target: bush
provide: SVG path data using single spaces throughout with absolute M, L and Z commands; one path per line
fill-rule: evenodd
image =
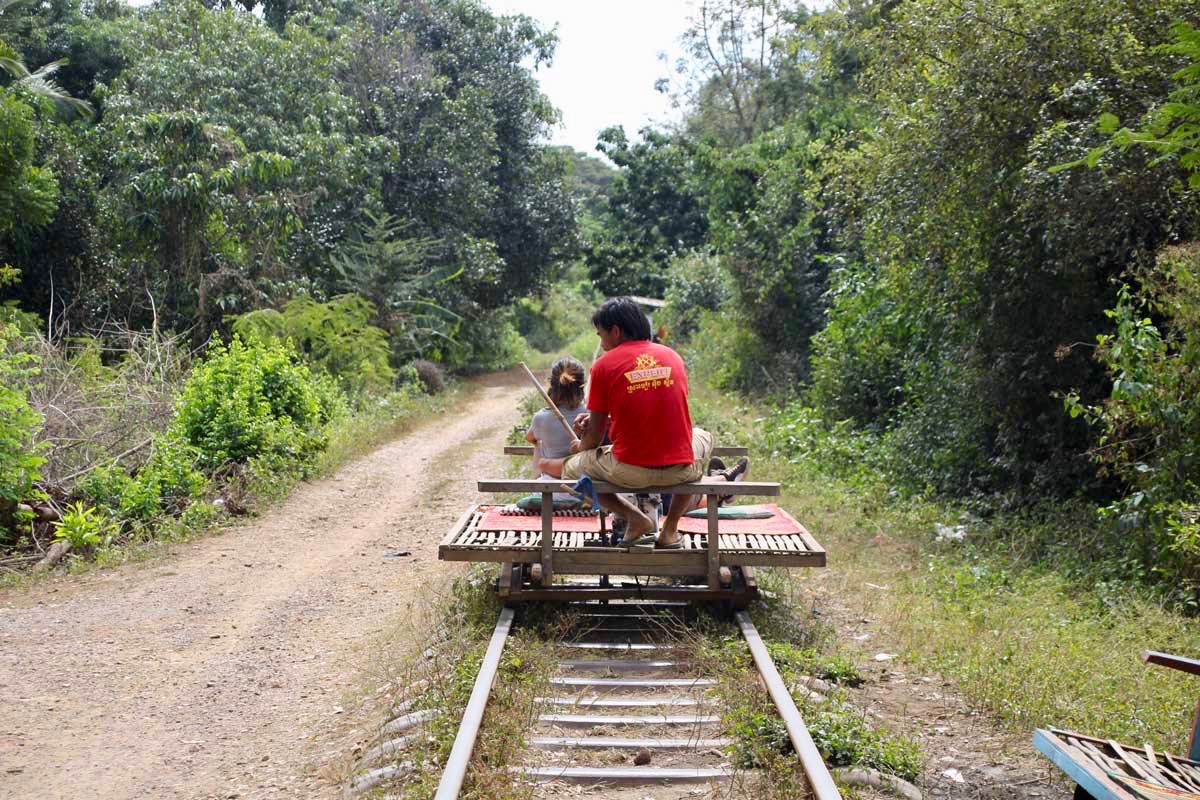
M 443 370 L 435 363 L 419 358 L 410 365 L 413 369 L 422 387 L 425 394 L 434 395 L 441 393 L 446 387 L 446 379 Z
M 508 368 L 528 357 L 529 345 L 517 330 L 508 314 L 501 312 L 496 312 L 461 321 L 454 340 L 448 347 L 443 362 L 453 369 L 460 369 L 470 372 L 483 372 Z
M 119 504 L 122 515 L 132 518 L 149 519 L 163 514 L 180 515 L 194 499 L 202 495 L 209 482 L 196 466 L 204 459 L 201 451 L 173 436 L 169 435 L 157 441 L 151 458 L 132 480 L 127 481 L 122 487 Z
M 292 299 L 279 311 L 272 309 L 261 309 L 242 315 L 234 321 L 233 330 L 245 341 L 260 339 L 291 340 L 309 363 L 337 379 L 352 395 L 387 388 L 395 374 L 389 364 L 390 345 L 387 332 L 369 323 L 376 313 L 375 305 L 354 294 L 345 294 L 323 303 L 304 297 Z
M 707 377 L 720 388 L 750 391 L 759 396 L 775 393 L 788 393 L 792 390 L 785 371 L 777 373 L 775 368 L 785 360 L 781 355 L 772 356 L 753 332 L 739 319 L 732 314 L 721 312 L 701 311 L 696 332 L 682 349 L 690 370 L 700 376 Z
M 77 502 L 68 506 L 61 519 L 54 523 L 56 540 L 69 542 L 73 551 L 80 552 L 94 547 L 108 545 L 115 534 L 115 525 L 94 507 L 90 507 L 81 502 Z
M 118 464 L 114 463 L 92 469 L 82 478 L 76 488 L 77 495 L 88 500 L 93 504 L 111 513 L 121 508 L 123 498 L 133 480 L 125 469 Z
M 561 353 L 568 344 L 583 332 L 591 333 L 590 315 L 599 297 L 587 281 L 582 279 L 580 269 L 577 265 L 560 281 L 552 286 L 542 296 L 524 298 L 518 302 L 514 308 L 513 320 L 517 330 L 532 348 L 542 353 Z
M 718 257 L 696 251 L 674 259 L 669 266 L 667 272 L 665 296 L 665 322 L 669 339 L 673 342 L 687 341 L 698 329 L 704 311 L 718 311 L 732 296 L 731 279 Z
M 1113 377 L 1110 396 L 1098 405 L 1087 406 L 1074 394 L 1066 398 L 1069 413 L 1090 420 L 1100 433 L 1091 455 L 1103 473 L 1117 476 L 1127 488 L 1126 495 L 1102 511 L 1121 527 L 1142 537 L 1144 565 L 1174 587 L 1183 603 L 1200 609 L 1200 408 L 1195 399 L 1200 396 L 1200 243 L 1164 250 L 1154 268 L 1141 275 L 1141 288 L 1121 287 L 1117 306 L 1108 312 L 1116 331 L 1098 336 L 1097 358 Z
M 253 340 L 246 344 L 236 335 L 228 346 L 214 339 L 202 363 L 196 367 L 180 394 L 171 432 L 180 442 L 197 449 L 199 467 L 211 471 L 229 462 L 244 463 L 259 456 L 277 456 L 303 464 L 323 449 L 327 441 L 326 426 L 332 417 L 345 412 L 345 398 L 330 379 L 321 379 L 300 362 L 291 345 L 275 340 Z
M 831 304 L 827 324 L 813 339 L 811 401 L 832 419 L 853 419 L 859 424 L 884 429 L 904 397 L 904 358 L 916 332 L 910 316 L 900 305 L 886 275 L 876 276 L 864 269 L 841 269 L 832 274 Z
M 36 374 L 36 358 L 30 354 L 21 352 L 14 346 L 18 339 L 17 329 L 11 324 L 0 322 L 0 532 L 9 526 L 11 513 L 18 502 L 34 494 L 34 482 L 40 480 L 40 467 L 45 460 L 37 454 L 34 441 L 42 423 L 42 416 L 31 408 L 19 382 Z

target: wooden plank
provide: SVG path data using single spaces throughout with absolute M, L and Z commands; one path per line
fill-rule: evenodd
M 701 549 L 676 551 L 634 551 L 596 548 L 584 550 L 559 550 L 554 560 L 557 574 L 623 574 L 643 576 L 701 576 L 707 573 L 706 551 Z M 827 555 L 823 552 L 787 552 L 751 550 L 745 552 L 723 551 L 719 554 L 722 566 L 771 566 L 791 568 L 825 567 Z M 540 563 L 540 551 L 527 547 L 506 546 L 485 548 L 450 545 L 439 549 L 439 558 L 443 561 Z
M 527 778 L 536 778 L 548 781 L 559 780 L 572 780 L 594 782 L 707 782 L 714 779 L 730 777 L 734 774 L 732 768 L 675 768 L 629 767 L 596 768 L 584 767 L 538 767 L 512 768 Z M 743 770 L 739 772 L 744 776 L 750 771 Z
M 656 551 L 647 549 L 630 551 L 590 552 L 571 551 L 560 553 L 556 561 L 562 574 L 575 573 L 593 574 L 597 573 L 637 575 L 704 575 L 706 570 L 706 556 L 700 551 Z
M 1108 740 L 1108 745 L 1118 756 L 1122 762 L 1139 777 L 1150 782 L 1157 782 L 1152 772 L 1148 770 L 1139 758 L 1133 757 L 1129 754 L 1125 752 L 1121 745 L 1113 740 Z
M 529 740 L 529 746 L 543 748 L 564 748 L 569 747 L 598 750 L 603 749 L 630 749 L 645 748 L 653 750 L 685 750 L 720 749 L 729 745 L 732 740 L 727 738 L 700 739 L 690 738 L 666 738 L 602 737 L 534 737 Z
M 738 597 L 736 592 L 724 589 L 715 593 L 704 586 L 599 587 L 564 587 L 556 584 L 553 588 L 523 588 L 518 592 L 514 592 L 510 598 L 511 602 L 569 602 L 597 601 L 612 602 L 626 600 L 680 600 L 691 603 L 704 602 L 737 601 Z
M 748 590 L 757 593 L 758 587 L 755 572 L 752 566 L 742 566 L 741 570 Z
M 559 667 L 565 669 L 593 669 L 605 671 L 632 671 L 670 669 L 678 669 L 678 663 L 671 660 L 640 660 L 618 659 L 564 659 L 559 662 Z
M 647 679 L 566 677 L 552 677 L 549 685 L 556 686 L 586 687 L 631 688 L 704 688 L 716 685 L 716 680 L 704 678 L 669 678 Z
M 645 643 L 615 642 L 563 642 L 556 646 L 571 649 L 598 650 L 636 650 L 647 651 L 673 649 L 673 645 Z
M 553 556 L 553 492 L 542 491 L 541 499 L 541 554 L 540 561 L 542 568 L 542 577 L 541 581 L 543 586 L 550 586 L 553 582 L 554 571 Z
M 719 589 L 721 584 L 719 575 L 720 563 L 719 525 L 719 504 L 711 501 L 707 507 L 707 578 L 709 589 Z
M 1051 728 L 1050 731 L 1060 737 L 1069 737 L 1083 741 L 1091 742 L 1103 746 L 1108 746 L 1110 740 L 1069 731 Z M 1200 761 L 1187 759 L 1180 762 L 1191 765 L 1193 767 L 1200 768 Z M 1145 752 L 1140 748 L 1128 746 L 1123 746 L 1123 749 L 1140 753 Z
M 1178 778 L 1178 779 L 1188 786 L 1188 791 L 1195 792 L 1200 792 L 1200 780 L 1192 776 L 1168 751 L 1163 754 L 1168 766 Z
M 801 717 L 789 690 L 782 679 L 747 612 L 737 610 L 735 617 L 752 654 L 754 661 L 771 697 L 784 721 L 790 739 L 804 771 L 814 800 L 840 800 L 841 795 L 834 781 Z
M 512 587 L 513 562 L 504 562 L 502 566 L 498 582 L 498 594 L 502 599 L 510 595 Z
M 563 726 L 581 726 L 590 727 L 610 725 L 630 726 L 635 725 L 691 725 L 714 724 L 722 719 L 715 715 L 670 715 L 658 714 L 636 715 L 586 715 L 564 714 L 542 714 L 537 717 L 537 722 Z
M 1144 662 L 1163 666 L 1194 675 L 1200 675 L 1200 660 L 1192 659 L 1156 651 L 1147 650 L 1142 652 L 1142 658 Z
M 714 446 L 712 450 L 712 455 L 724 457 L 727 456 L 739 457 L 748 455 L 749 449 L 743 446 Z M 508 455 L 523 456 L 532 456 L 534 451 L 533 445 L 504 445 L 503 450 L 504 454 Z
M 470 506 L 456 521 L 449 529 L 443 538 L 440 544 L 445 545 L 452 543 L 457 535 L 464 529 L 471 518 L 479 509 L 479 505 L 475 504 Z
M 435 800 L 456 800 L 464 779 L 499 663 L 515 614 L 513 608 L 503 608 L 501 612 L 496 628 L 491 638 L 461 722 L 460 726 L 435 796 Z
M 636 488 L 637 492 L 655 494 L 661 493 L 678 494 L 704 494 L 750 496 L 778 496 L 781 492 L 780 484 L 771 482 L 754 482 L 744 481 L 731 483 L 699 481 L 699 482 L 662 486 Z M 562 491 L 563 481 L 557 480 L 509 479 L 482 479 L 477 482 L 478 491 L 490 493 L 536 493 Z M 624 493 L 632 490 L 597 480 L 594 485 L 600 493 Z
M 572 697 L 536 698 L 534 703 L 542 703 L 550 705 L 595 708 L 636 708 L 669 707 L 690 707 L 699 705 L 700 701 L 695 698 L 678 697 L 672 698 L 658 698 L 654 697 L 644 698 L 620 697 L 613 698 L 593 696 L 594 697 Z
M 1097 800 L 1128 800 L 1128 794 L 1089 759 L 1059 736 L 1063 732 L 1043 729 L 1039 729 L 1034 732 L 1033 743 L 1036 749 L 1045 755 L 1081 788 Z

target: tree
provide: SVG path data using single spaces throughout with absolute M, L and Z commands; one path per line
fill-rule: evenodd
M 1055 394 L 1080 386 L 1089 399 L 1104 391 L 1105 377 L 1078 342 L 1094 341 L 1114 300 L 1112 278 L 1152 258 L 1161 244 L 1194 231 L 1197 207 L 1173 164 L 1150 165 L 1139 153 L 1112 153 L 1100 171 L 1055 173 L 1053 166 L 1078 158 L 1099 141 L 1092 121 L 1102 112 L 1137 118 L 1168 91 L 1178 60 L 1156 49 L 1170 20 L 1191 8 L 1181 0 L 1131 4 L 1115 0 L 1090 0 L 1064 5 L 1021 0 L 987 3 L 970 0 L 909 0 L 895 8 L 885 24 L 862 31 L 861 40 L 873 53 L 868 72 L 870 95 L 879 108 L 880 124 L 843 165 L 842 211 L 856 264 L 857 286 L 885 286 L 896 302 L 905 333 L 893 374 L 873 373 L 885 382 L 872 393 L 900 393 L 902 401 L 880 405 L 886 416 L 873 422 L 891 430 L 917 480 L 951 491 L 994 490 L 1073 492 L 1091 480 L 1085 427 L 1066 418 Z M 867 341 L 894 318 L 838 314 L 839 332 Z M 848 398 L 864 376 L 844 361 L 827 360 L 850 369 L 838 381 Z M 844 292 L 838 302 L 863 307 L 854 291 Z
M 610 294 L 634 293 L 660 297 L 665 289 L 667 265 L 672 258 L 703 243 L 707 229 L 707 221 L 699 198 L 689 185 L 693 171 L 693 158 L 684 142 L 650 128 L 642 128 L 640 141 L 630 144 L 622 127 L 608 128 L 600 134 L 598 148 L 621 169 L 614 182 L 600 229 L 588 246 L 587 261 L 591 278 L 600 291 Z

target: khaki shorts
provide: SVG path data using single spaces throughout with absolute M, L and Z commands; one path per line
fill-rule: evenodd
M 655 486 L 667 486 L 697 481 L 706 474 L 707 466 L 713 450 L 713 439 L 711 434 L 699 428 L 693 428 L 692 444 L 694 456 L 694 463 L 660 468 L 645 467 L 621 463 L 612 455 L 612 445 L 580 452 L 570 457 L 563 463 L 562 478 L 574 480 L 585 474 L 594 480 L 608 482 L 627 489 L 637 489 Z

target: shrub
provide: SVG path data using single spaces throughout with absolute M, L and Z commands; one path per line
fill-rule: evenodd
M 905 355 L 916 333 L 912 318 L 899 303 L 886 275 L 875 276 L 863 269 L 846 268 L 833 272 L 827 325 L 814 337 L 812 363 L 813 382 L 810 396 L 814 404 L 834 419 L 852 419 L 863 425 L 883 429 L 903 397 Z
M 667 270 L 665 297 L 666 304 L 665 317 L 668 338 L 673 342 L 687 341 L 699 328 L 702 312 L 719 310 L 732 296 L 731 279 L 717 256 L 696 252 L 673 259 Z
M 121 508 L 122 499 L 133 480 L 125 469 L 117 463 L 113 463 L 95 468 L 82 477 L 76 488 L 76 494 L 89 500 L 93 504 L 110 512 L 114 512 Z
M 30 354 L 21 352 L 13 346 L 18 338 L 16 326 L 0 321 L 0 530 L 4 529 L 16 504 L 34 493 L 34 482 L 40 479 L 40 467 L 45 461 L 36 451 L 34 440 L 42 423 L 42 416 L 31 408 L 19 382 L 36 374 L 36 358 Z
M 1098 428 L 1099 436 L 1090 454 L 1103 473 L 1114 475 L 1127 487 L 1126 495 L 1103 510 L 1103 514 L 1143 538 L 1143 562 L 1177 590 L 1181 601 L 1200 608 L 1200 407 L 1195 400 L 1200 394 L 1200 243 L 1164 250 L 1155 268 L 1141 275 L 1141 288 L 1121 287 L 1116 307 L 1108 312 L 1116 331 L 1098 336 L 1097 358 L 1112 376 L 1111 395 L 1098 405 L 1084 405 L 1077 394 L 1070 395 L 1065 403 L 1071 416 L 1084 416 Z
M 389 364 L 390 345 L 386 331 L 369 323 L 377 311 L 373 304 L 355 294 L 345 294 L 322 304 L 306 297 L 296 298 L 288 302 L 281 311 L 262 309 L 242 315 L 234 321 L 233 330 L 245 341 L 260 339 L 291 340 L 309 363 L 334 377 L 352 394 L 383 389 L 391 383 L 395 373 Z
M 289 344 L 275 340 L 253 340 L 248 343 L 235 336 L 228 346 L 214 339 L 203 361 L 195 369 L 180 394 L 171 431 L 183 443 L 196 448 L 199 466 L 210 471 L 230 462 L 243 463 L 260 456 L 278 456 L 304 463 L 323 449 L 327 441 L 326 426 L 331 418 L 345 411 L 345 398 L 330 379 L 323 380 L 298 361 L 297 353 Z
M 176 436 L 168 435 L 157 441 L 151 458 L 132 480 L 128 480 L 122 487 L 119 501 L 122 514 L 131 518 L 149 519 L 162 514 L 178 515 L 184 511 L 191 502 L 202 495 L 209 482 L 196 466 L 204 459 L 200 450 L 182 441 Z
M 446 352 L 434 354 L 445 358 L 437 358 L 452 368 L 462 369 L 471 372 L 481 372 L 509 368 L 528 356 L 529 346 L 517 330 L 508 314 L 500 312 L 462 319 L 452 341 L 448 343 Z
M 53 523 L 56 540 L 69 542 L 73 551 L 84 551 L 93 547 L 106 545 L 110 543 L 115 533 L 115 525 L 94 507 L 87 506 L 80 501 L 68 506 L 61 519 Z
M 425 394 L 433 395 L 441 393 L 446 387 L 446 379 L 443 370 L 435 363 L 419 358 L 410 365 L 413 369 L 423 388 Z
M 794 392 L 795 386 L 791 380 L 791 367 L 795 366 L 786 354 L 771 354 L 756 335 L 733 313 L 700 311 L 697 330 L 687 345 L 681 348 L 689 366 L 698 375 L 710 378 L 719 388 L 749 391 L 760 397 L 772 394 L 788 394 Z

